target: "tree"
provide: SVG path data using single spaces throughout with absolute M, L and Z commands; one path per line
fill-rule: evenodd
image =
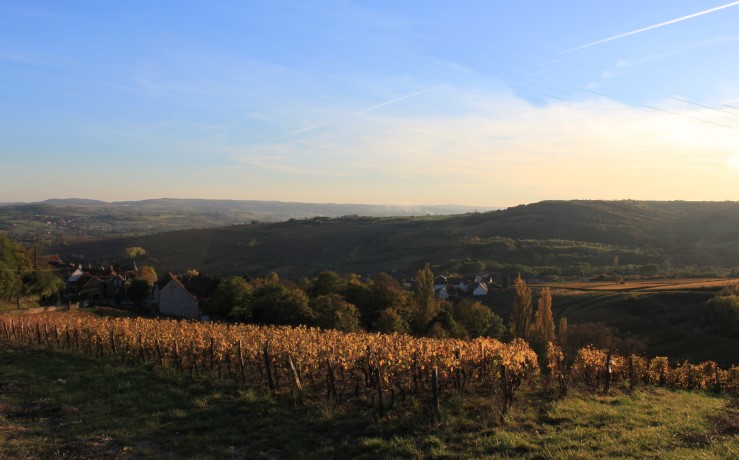
M 379 316 L 372 328 L 376 331 L 386 333 L 391 333 L 395 332 L 402 333 L 406 333 L 410 331 L 407 322 L 392 308 L 386 308 L 380 312 Z
M 429 264 L 427 263 L 423 269 L 419 270 L 416 274 L 416 284 L 414 292 L 414 298 L 416 309 L 414 316 L 413 328 L 416 332 L 420 332 L 425 329 L 431 319 L 435 317 L 439 309 L 435 296 L 434 283 L 434 276 Z
M 480 302 L 468 299 L 464 299 L 455 306 L 456 318 L 472 338 L 481 337 L 486 337 L 501 338 L 503 331 L 503 320 L 486 306 Z
M 251 310 L 253 287 L 243 278 L 236 276 L 232 276 L 220 282 L 216 288 L 205 303 L 205 307 L 206 311 L 212 314 L 223 316 L 230 316 L 235 319 L 241 321 L 248 321 L 251 317 Z
M 315 324 L 319 327 L 329 329 L 335 329 L 347 332 L 357 331 L 361 330 L 358 310 L 355 306 L 348 302 L 339 294 L 320 295 L 313 299 L 310 304 L 316 315 Z
M 140 304 L 145 301 L 149 294 L 151 287 L 148 282 L 144 279 L 136 278 L 132 280 L 128 289 L 128 295 L 131 300 L 136 303 Z
M 564 348 L 568 347 L 567 346 L 568 324 L 566 317 L 562 317 L 559 322 L 558 329 L 559 344 Z
M 377 318 L 381 311 L 387 308 L 392 308 L 407 321 L 409 320 L 411 315 L 409 303 L 409 296 L 407 292 L 396 279 L 384 272 L 381 272 L 372 277 L 370 286 L 371 302 L 367 312 L 373 323 Z
M 15 297 L 17 307 L 20 308 L 20 296 L 23 294 L 24 288 L 22 276 L 23 271 L 30 269 L 31 265 L 30 259 L 27 252 L 23 246 L 13 242 L 7 238 L 4 234 L 0 234 L 0 295 L 9 299 Z
M 10 299 L 19 295 L 22 290 L 22 282 L 18 272 L 17 268 L 1 260 L 0 261 L 0 297 Z
M 554 341 L 555 336 L 554 323 L 552 315 L 552 300 L 550 291 L 548 287 L 544 287 L 541 292 L 539 299 L 534 321 L 530 331 L 530 343 L 533 349 L 538 355 L 542 370 L 547 371 L 546 362 L 546 351 L 549 342 Z
M 727 337 L 734 338 L 739 338 L 739 296 L 733 293 L 728 288 L 724 290 L 707 302 L 704 308 L 703 317 L 708 329 L 713 333 Z
M 529 340 L 529 331 L 531 323 L 532 309 L 532 305 L 531 292 L 524 281 L 519 274 L 514 285 L 516 293 L 515 299 L 511 314 L 510 331 L 513 338 L 521 338 L 525 340 Z
M 136 246 L 132 247 L 129 247 L 124 249 L 124 256 L 129 259 L 136 259 L 136 257 L 143 256 L 147 254 L 147 252 L 144 248 Z
M 252 316 L 254 321 L 272 324 L 299 325 L 313 325 L 316 314 L 309 306 L 309 300 L 305 292 L 296 286 L 280 284 L 270 279 L 267 284 L 258 287 L 254 290 L 252 308 Z
M 138 269 L 138 273 L 136 276 L 137 279 L 142 279 L 146 281 L 150 285 L 148 286 L 153 286 L 156 282 L 158 278 L 157 274 L 155 270 L 152 266 L 148 265 L 143 265 Z
M 460 338 L 467 336 L 467 332 L 459 323 L 455 321 L 452 315 L 449 311 L 441 309 L 431 321 L 424 332 L 424 334 L 430 337 L 445 338 L 447 337 Z
M 346 289 L 347 283 L 343 277 L 337 273 L 332 271 L 324 271 L 319 273 L 313 283 L 313 295 L 318 296 L 332 294 L 337 294 L 341 293 Z
M 32 271 L 23 276 L 23 290 L 25 295 L 30 296 L 37 296 L 41 298 L 47 298 L 59 292 L 65 288 L 65 285 L 63 281 L 49 271 Z
M 533 339 L 537 340 L 545 344 L 555 339 L 555 330 L 552 312 L 552 300 L 551 293 L 548 287 L 544 287 L 538 300 L 538 304 L 533 327 L 531 331 Z

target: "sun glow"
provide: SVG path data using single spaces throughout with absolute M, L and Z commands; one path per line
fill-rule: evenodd
M 739 154 L 734 154 L 727 157 L 726 162 L 729 168 L 736 171 L 739 171 Z

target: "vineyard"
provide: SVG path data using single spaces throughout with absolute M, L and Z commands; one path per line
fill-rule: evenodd
M 398 334 L 346 333 L 302 327 L 273 327 L 133 318 L 98 317 L 77 312 L 55 312 L 42 314 L 0 317 L 0 340 L 22 345 L 109 358 L 130 365 L 152 365 L 201 378 L 232 380 L 236 385 L 263 389 L 271 394 L 288 393 L 325 398 L 333 404 L 343 404 L 353 400 L 371 401 L 373 409 L 381 413 L 410 397 L 424 397 L 431 401 L 432 417 L 439 417 L 438 404 L 445 393 L 472 391 L 498 397 L 503 411 L 513 403 L 515 391 L 538 372 L 537 356 L 526 342 L 518 339 L 506 344 L 493 339 L 464 340 L 419 338 Z M 547 380 L 564 397 L 570 385 L 586 385 L 607 391 L 612 383 L 623 382 L 633 388 L 640 385 L 657 385 L 676 388 L 739 392 L 739 366 L 721 370 L 715 363 L 669 365 L 667 358 L 659 357 L 649 360 L 641 356 L 623 356 L 590 347 L 582 348 L 573 359 L 567 360 L 559 346 L 550 343 L 547 355 Z
M 286 391 L 325 395 L 327 399 L 339 404 L 353 397 L 367 396 L 380 412 L 411 395 L 424 394 L 437 395 L 450 388 L 459 389 L 472 385 L 496 390 L 500 381 L 510 403 L 514 391 L 528 374 L 538 367 L 536 356 L 526 343 L 519 340 L 507 345 L 493 339 L 479 339 L 472 341 L 420 338 L 399 334 L 344 333 L 303 327 L 275 327 L 129 318 L 103 318 L 72 312 L 0 318 L 0 337 L 11 342 L 109 357 L 132 365 L 148 363 L 197 376 L 234 380 L 238 385 L 263 388 L 273 393 Z

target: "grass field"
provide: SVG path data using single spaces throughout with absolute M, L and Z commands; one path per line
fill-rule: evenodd
M 531 285 L 535 303 L 542 287 L 547 286 L 552 290 L 552 308 L 556 323 L 562 317 L 566 317 L 570 325 L 592 322 L 599 322 L 616 329 L 622 334 L 629 332 L 639 337 L 646 345 L 646 353 L 651 356 L 668 356 L 673 362 L 687 360 L 695 363 L 713 359 L 724 367 L 739 364 L 739 339 L 712 334 L 707 330 L 705 322 L 705 305 L 724 285 L 737 285 L 737 280 L 719 280 L 713 279 L 699 280 L 686 278 L 678 280 L 670 280 L 670 285 L 664 284 L 658 288 L 654 282 L 644 283 L 642 287 L 629 290 L 618 289 L 624 285 L 597 283 L 551 283 L 544 285 Z M 510 311 L 514 301 L 513 289 L 494 290 L 486 301 L 494 312 L 505 319 L 510 318 Z M 591 289 L 601 285 L 602 289 Z M 657 280 L 664 283 L 668 280 Z
M 9 312 L 20 310 L 26 310 L 30 308 L 37 308 L 42 306 L 38 301 L 34 300 L 25 299 L 21 299 L 18 306 L 15 301 L 8 301 L 4 299 L 0 301 L 0 313 Z
M 197 458 L 254 458 L 277 459 L 310 458 L 581 458 L 693 458 L 720 459 L 739 458 L 739 403 L 724 396 L 654 389 L 633 392 L 618 388 L 608 397 L 586 389 L 576 389 L 566 399 L 554 400 L 537 383 L 518 392 L 512 411 L 502 416 L 492 398 L 472 394 L 447 396 L 442 402 L 442 424 L 431 425 L 423 403 L 414 400 L 383 416 L 374 416 L 367 401 L 358 401 L 334 410 L 321 401 L 294 400 L 287 395 L 270 398 L 258 392 L 241 389 L 225 383 L 198 380 L 144 367 L 134 368 L 82 356 L 13 347 L 0 348 L 0 458 L 86 458 L 90 459 Z

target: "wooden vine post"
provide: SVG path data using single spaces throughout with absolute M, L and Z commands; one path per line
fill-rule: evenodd
M 439 390 L 439 386 L 438 367 L 434 366 L 432 372 L 431 384 L 432 394 L 431 405 L 432 421 L 435 425 L 440 423 L 440 411 Z
M 239 367 L 239 373 L 236 379 L 238 383 L 239 376 L 243 380 L 243 384 L 246 385 L 246 373 L 243 356 L 242 343 L 241 339 L 238 339 L 236 343 L 237 347 L 236 353 Z
M 374 377 L 378 399 L 378 411 L 380 415 L 384 414 L 384 409 L 385 411 L 383 396 L 382 378 L 379 367 L 374 367 Z
M 513 395 L 514 391 L 513 384 L 513 379 L 508 376 L 508 371 L 506 365 L 501 365 L 500 374 L 501 385 L 501 389 L 503 394 L 504 404 L 504 413 L 512 406 L 513 402 Z
M 609 352 L 606 357 L 605 367 L 604 384 L 604 391 L 607 396 L 609 394 L 612 376 L 612 368 L 613 362 L 611 353 Z
M 117 349 L 115 341 L 114 330 L 115 329 L 111 328 L 110 333 L 110 343 L 113 356 L 117 358 L 118 352 L 117 354 Z
M 178 344 L 176 339 L 175 338 L 173 345 L 173 358 L 175 362 L 175 368 L 179 373 L 181 370 L 181 363 L 179 349 Z
M 266 373 L 267 382 L 270 393 L 275 394 L 275 384 L 274 382 L 270 364 L 271 359 L 270 356 L 269 340 L 267 340 L 264 345 L 263 350 L 264 365 Z
M 333 398 L 334 403 L 337 403 L 337 395 L 335 383 L 335 376 L 334 371 L 331 365 L 329 357 L 325 359 L 326 366 L 326 373 L 327 395 L 327 401 L 331 401 Z
M 290 368 L 293 381 L 293 383 L 298 392 L 302 392 L 303 388 L 292 356 L 289 353 L 287 356 L 287 360 L 289 368 Z

